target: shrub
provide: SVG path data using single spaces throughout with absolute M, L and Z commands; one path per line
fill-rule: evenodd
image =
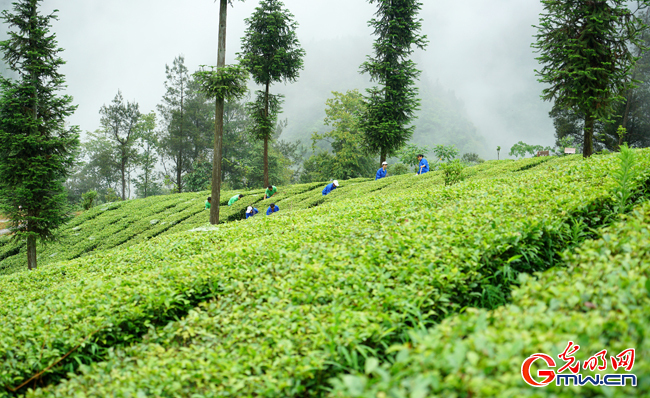
M 98 195 L 98 191 L 91 190 L 81 195 L 83 196 L 82 197 L 82 206 L 84 210 L 88 210 L 93 207 L 93 204 Z
M 389 175 L 394 176 L 407 174 L 412 172 L 406 164 L 402 163 L 395 163 L 388 166 L 388 171 Z
M 464 180 L 463 171 L 466 165 L 461 161 L 457 159 L 450 162 L 441 164 L 440 167 L 444 174 L 445 185 L 448 186 L 455 184 Z
M 466 153 L 461 157 L 461 161 L 468 164 L 480 164 L 484 162 L 484 160 L 480 158 L 479 154 L 473 153 Z

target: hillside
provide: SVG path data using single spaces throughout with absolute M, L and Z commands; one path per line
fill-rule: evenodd
M 0 384 L 0 397 L 11 396 L 16 386 L 29 397 L 180 396 L 380 396 L 415 381 L 423 370 L 414 366 L 391 369 L 393 347 L 420 344 L 407 364 L 421 363 L 440 333 L 453 342 L 473 332 L 462 332 L 463 320 L 478 316 L 477 311 L 509 311 L 502 321 L 513 326 L 519 314 L 506 304 L 518 279 L 525 284 L 516 290 L 512 302 L 523 307 L 535 305 L 520 293 L 529 284 L 540 287 L 524 275 L 538 272 L 561 273 L 563 268 L 582 261 L 562 252 L 596 244 L 600 229 L 617 219 L 620 161 L 615 154 L 584 159 L 577 156 L 489 162 L 466 170 L 466 181 L 446 188 L 440 171 L 420 176 L 406 175 L 375 181 L 343 181 L 341 187 L 325 198 L 320 193 L 323 183 L 280 188 L 279 215 L 240 220 L 244 207 L 253 202 L 262 211 L 261 192 L 254 192 L 223 216 L 229 221 L 217 227 L 205 226 L 204 194 L 178 195 L 114 204 L 86 212 L 66 226 L 69 237 L 39 254 L 52 259 L 35 272 L 19 271 L 11 256 L 4 256 L 13 273 L 0 277 Z M 636 151 L 638 176 L 628 182 L 634 199 L 642 199 L 649 182 L 650 150 Z M 428 330 L 435 338 L 412 341 L 412 332 Z M 362 379 L 382 368 L 393 378 Z M 648 268 L 643 268 L 635 283 L 645 283 Z M 495 340 L 496 347 L 513 336 L 507 335 Z M 460 389 L 464 376 L 453 374 Z M 579 391 L 570 389 L 571 396 L 585 396 Z M 335 391 L 327 392 L 336 376 Z M 626 227 L 615 223 L 612 232 Z M 593 284 L 594 296 L 602 286 Z M 387 362 L 379 369 L 369 365 Z M 640 308 L 650 309 L 646 299 Z M 6 254 L 11 243 L 2 245 Z
M 75 218 L 60 230 L 60 241 L 44 246 L 39 246 L 38 251 L 39 266 L 43 266 L 65 260 L 70 260 L 85 256 L 98 251 L 116 248 L 125 248 L 158 236 L 185 231 L 206 225 L 209 216 L 208 211 L 204 209 L 204 203 L 211 192 L 207 192 L 178 194 L 104 204 L 96 207 Z M 267 207 L 274 200 L 286 210 L 308 207 L 311 203 L 307 200 L 301 204 L 301 199 L 309 199 L 320 194 L 323 182 L 290 186 L 283 189 L 271 200 L 263 201 L 264 189 L 247 192 L 245 197 L 231 206 L 227 206 L 228 200 L 240 191 L 222 192 L 220 216 L 221 222 L 229 222 L 245 218 L 245 210 L 250 205 Z M 0 275 L 20 271 L 26 268 L 25 243 L 12 241 L 11 236 L 1 236 L 0 241 Z M 346 185 L 352 185 L 366 180 L 350 180 Z

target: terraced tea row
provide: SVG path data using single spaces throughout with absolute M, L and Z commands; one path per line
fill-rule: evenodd
M 39 247 L 38 254 L 40 266 L 62 261 L 74 259 L 96 251 L 111 249 L 115 247 L 125 247 L 142 242 L 162 234 L 186 231 L 206 224 L 209 218 L 208 212 L 204 210 L 204 202 L 209 193 L 203 192 L 167 196 L 151 197 L 146 199 L 112 203 L 96 207 L 71 220 L 61 231 L 60 241 L 45 247 Z M 25 247 L 24 242 L 13 242 L 8 236 L 0 239 L 0 274 L 8 274 L 24 269 L 26 260 Z M 236 193 L 227 191 L 221 199 L 221 221 L 228 222 L 243 219 L 246 207 L 260 203 L 263 199 L 263 189 L 246 193 L 245 198 L 237 202 L 232 206 L 226 206 L 228 199 Z M 282 189 L 277 199 L 288 197 L 318 188 L 322 183 L 291 186 Z
M 645 397 L 650 396 L 650 335 L 650 214 L 650 203 L 646 202 L 624 220 L 603 231 L 600 239 L 587 242 L 574 252 L 564 253 L 567 268 L 552 269 L 536 277 L 521 275 L 521 286 L 513 291 L 512 304 L 491 311 L 472 309 L 446 320 L 426 333 L 414 334 L 413 344 L 390 347 L 396 355 L 393 364 L 370 360 L 364 372 L 338 377 L 334 391 L 328 396 L 337 398 L 411 397 L 415 396 L 466 397 L 470 396 L 491 397 Z M 638 380 L 635 388 L 628 379 L 625 387 L 598 386 L 588 383 L 581 387 L 557 386 L 555 382 L 543 388 L 534 388 L 524 383 L 520 370 L 525 359 L 536 353 L 546 353 L 554 358 L 564 351 L 570 340 L 581 347 L 573 356 L 581 362 L 580 374 L 596 379 L 596 375 L 615 374 L 634 374 Z M 634 367 L 629 371 L 621 367 L 615 372 L 610 358 L 630 348 L 636 349 Z M 607 370 L 594 372 L 584 366 L 585 361 L 603 349 L 607 350 Z M 557 359 L 556 371 L 566 363 Z M 531 374 L 541 382 L 542 378 L 537 378 L 536 366 Z M 600 358 L 597 366 L 604 366 Z
M 35 396 L 92 396 L 142 394 L 157 396 L 202 394 L 212 396 L 232 395 L 289 396 L 321 393 L 327 379 L 346 369 L 363 369 L 366 356 L 377 356 L 394 343 L 405 340 L 409 329 L 428 326 L 468 305 L 486 304 L 495 290 L 506 289 L 519 272 L 537 272 L 553 265 L 557 251 L 574 241 L 571 219 L 596 224 L 608 213 L 615 182 L 609 177 L 618 166 L 617 157 L 605 156 L 584 161 L 576 158 L 551 160 L 523 172 L 519 162 L 501 178 L 477 178 L 449 188 L 442 188 L 440 175 L 408 176 L 360 184 L 345 195 L 342 188 L 325 197 L 333 199 L 316 207 L 222 225 L 215 230 L 158 237 L 142 245 L 55 265 L 37 272 L 0 278 L 0 283 L 10 288 L 0 293 L 0 300 L 10 304 L 0 312 L 3 330 L 21 330 L 18 335 L 0 335 L 3 385 L 16 386 L 84 342 L 70 357 L 70 363 L 106 360 L 81 369 L 82 373 L 54 387 L 29 393 Z M 162 325 L 157 320 L 186 310 L 189 304 L 215 296 L 180 321 Z M 148 328 L 149 332 L 143 342 L 108 351 L 104 348 L 126 342 Z M 639 152 L 644 171 L 649 169 L 650 151 Z M 645 174 L 636 185 L 648 182 Z M 182 375 L 184 383 L 173 383 Z

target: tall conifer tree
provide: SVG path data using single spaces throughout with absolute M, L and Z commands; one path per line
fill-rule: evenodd
M 268 159 L 269 143 L 276 126 L 271 121 L 277 118 L 277 114 L 273 114 L 271 107 L 272 102 L 279 104 L 279 97 L 272 98 L 270 91 L 270 85 L 276 82 L 295 82 L 299 76 L 300 71 L 303 67 L 303 59 L 305 52 L 301 47 L 296 35 L 297 23 L 293 20 L 293 16 L 287 9 L 283 9 L 284 4 L 278 0 L 262 0 L 251 17 L 245 20 L 247 27 L 245 35 L 242 39 L 241 65 L 248 69 L 256 83 L 265 87 L 264 91 L 259 92 L 258 96 L 262 101 L 251 102 L 248 107 L 254 107 L 260 105 L 258 123 L 253 129 L 256 137 L 264 142 L 264 186 L 270 185 Z
M 374 18 L 369 23 L 377 37 L 374 47 L 374 56 L 369 56 L 367 61 L 361 66 L 361 71 L 370 75 L 371 80 L 382 85 L 367 90 L 368 96 L 366 110 L 361 119 L 360 126 L 365 135 L 365 144 L 371 152 L 380 153 L 380 163 L 404 145 L 411 137 L 415 127 L 411 125 L 415 111 L 419 108 L 418 90 L 415 84 L 421 72 L 416 68 L 416 64 L 409 58 L 416 48 L 424 49 L 427 43 L 426 36 L 420 35 L 421 21 L 417 16 L 423 4 L 417 0 L 368 0 L 372 4 L 377 4 L 378 9 Z
M 605 121 L 611 118 L 618 104 L 624 101 L 624 93 L 634 86 L 630 73 L 637 59 L 631 51 L 631 45 L 641 46 L 641 31 L 645 27 L 640 18 L 640 13 L 636 14 L 631 11 L 626 0 L 571 0 L 542 0 L 545 12 L 541 16 L 536 42 L 533 46 L 541 55 L 537 58 L 543 67 L 538 73 L 540 82 L 546 83 L 551 86 L 543 90 L 542 98 L 549 101 L 554 100 L 556 107 L 567 109 L 584 116 L 583 157 L 590 157 L 593 152 L 594 125 L 597 120 Z M 639 9 L 650 5 L 650 0 L 638 0 Z
M 36 247 L 37 238 L 43 242 L 54 238 L 56 229 L 68 219 L 67 195 L 64 189 L 64 182 L 70 172 L 79 144 L 77 126 L 65 127 L 65 120 L 76 109 L 70 96 L 60 94 L 65 82 L 64 76 L 57 70 L 65 63 L 58 55 L 62 50 L 58 45 L 54 34 L 50 32 L 51 21 L 57 19 L 55 13 L 44 15 L 39 12 L 39 0 L 20 0 L 14 3 L 13 13 L 6 10 L 2 12 L 2 17 L 10 30 L 9 39 L 0 43 L 0 49 L 9 68 L 19 76 L 17 80 L 0 78 L 2 93 L 0 97 L 0 209 L 5 216 L 11 219 L 12 229 L 17 239 L 26 238 L 28 269 L 37 268 Z

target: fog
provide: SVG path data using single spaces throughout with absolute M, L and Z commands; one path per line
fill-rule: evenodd
M 542 88 L 533 70 L 538 67 L 531 46 L 541 7 L 538 0 L 464 0 L 460 1 L 424 0 L 422 13 L 423 31 L 431 42 L 425 51 L 417 51 L 413 58 L 423 72 L 422 79 L 437 83 L 463 103 L 467 117 L 485 139 L 479 152 L 487 158 L 496 158 L 496 145 L 503 147 L 502 154 L 520 139 L 531 144 L 551 145 L 554 141 L 552 124 L 548 116 L 551 104 L 542 102 L 540 96 Z M 78 109 L 69 122 L 91 132 L 99 127 L 99 107 L 111 101 L 119 89 L 126 99 L 138 101 L 142 112 L 154 111 L 164 92 L 165 64 L 171 64 L 176 55 L 183 54 L 190 71 L 216 63 L 218 5 L 211 0 L 45 0 L 42 5 L 47 12 L 58 8 L 59 20 L 52 27 L 64 52 L 60 55 L 68 62 L 62 69 L 67 78 L 67 93 L 73 96 Z M 332 90 L 342 91 L 370 86 L 367 77 L 358 74 L 359 66 L 372 51 L 373 35 L 367 24 L 376 7 L 362 0 L 284 0 L 285 5 L 294 15 L 299 24 L 298 37 L 306 50 L 305 68 L 298 82 L 287 87 L 280 83 L 271 89 L 287 95 L 283 116 L 290 123 L 282 138 L 306 140 L 317 126 L 307 115 L 324 114 L 324 100 Z M 244 20 L 254 9 L 258 1 L 248 0 L 229 8 L 227 42 L 227 63 L 234 63 L 245 28 Z

